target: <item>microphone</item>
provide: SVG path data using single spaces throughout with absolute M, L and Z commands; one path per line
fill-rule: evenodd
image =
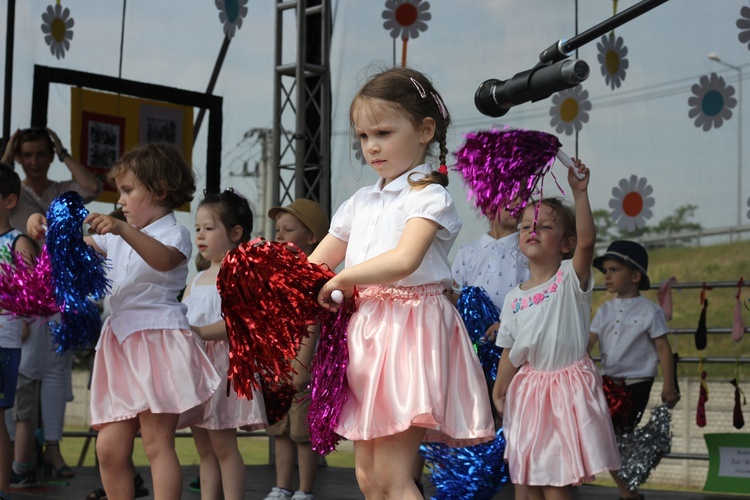
M 511 107 L 528 101 L 535 102 L 546 98 L 558 91 L 574 87 L 589 77 L 589 66 L 584 60 L 576 60 L 565 60 L 554 64 L 539 66 L 517 74 L 505 81 L 494 79 L 487 80 L 480 85 L 475 94 L 475 106 L 482 114 L 493 117 L 500 117 L 507 113 Z

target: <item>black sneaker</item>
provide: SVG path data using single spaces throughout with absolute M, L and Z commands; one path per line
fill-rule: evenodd
M 18 474 L 14 471 L 11 471 L 10 487 L 15 488 L 28 488 L 32 486 L 36 483 L 35 473 L 34 470 L 29 470 L 23 474 Z
M 189 485 L 189 490 L 193 492 L 200 492 L 200 478 L 198 475 Z

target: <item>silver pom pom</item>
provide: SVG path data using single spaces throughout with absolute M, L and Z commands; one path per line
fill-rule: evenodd
M 625 434 L 618 438 L 618 448 L 621 456 L 622 466 L 618 474 L 626 483 L 631 490 L 635 490 L 638 486 L 647 480 L 651 472 L 659 463 L 662 457 L 670 453 L 672 437 L 671 424 L 671 414 L 665 403 L 652 409 L 650 418 L 648 423 L 629 434 Z

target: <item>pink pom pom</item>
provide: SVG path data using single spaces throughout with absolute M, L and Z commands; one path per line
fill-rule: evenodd
M 0 263 L 0 310 L 18 317 L 48 317 L 61 311 L 55 301 L 55 292 L 52 280 L 52 271 L 50 259 L 45 247 L 37 260 L 31 264 L 27 263 L 21 253 L 11 252 L 12 262 L 7 262 Z

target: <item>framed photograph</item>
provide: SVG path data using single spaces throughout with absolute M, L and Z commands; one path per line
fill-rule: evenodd
M 84 111 L 82 115 L 81 153 L 80 158 L 81 163 L 97 175 L 105 184 L 105 189 L 114 189 L 106 184 L 106 174 L 114 163 L 124 153 L 125 117 L 114 116 Z
M 139 144 L 156 143 L 166 143 L 174 146 L 181 151 L 183 150 L 183 125 L 184 113 L 182 109 L 158 106 L 143 103 L 140 105 Z

